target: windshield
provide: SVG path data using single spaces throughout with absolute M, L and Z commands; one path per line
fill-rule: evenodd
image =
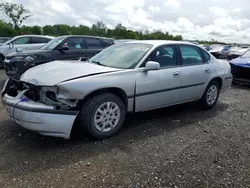
M 240 57 L 246 58 L 250 58 L 250 50 L 246 52 Z
M 66 38 L 67 37 L 57 37 L 59 38 L 54 38 L 54 39 L 50 41 L 41 48 L 43 50 L 52 50 Z
M 153 45 L 148 44 L 130 43 L 121 43 L 123 44 L 119 44 L 111 46 L 102 51 L 90 59 L 89 62 L 91 62 L 99 64 L 104 66 L 117 68 L 126 69 L 134 68 L 134 67 L 141 59 L 150 49 Z

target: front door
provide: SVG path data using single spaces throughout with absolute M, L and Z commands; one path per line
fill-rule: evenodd
M 136 78 L 135 103 L 135 111 L 142 111 L 168 106 L 175 104 L 179 102 L 181 81 L 181 69 L 178 62 L 178 53 L 176 45 L 165 45 L 160 47 L 159 47 L 150 54 L 146 61 L 150 60 L 158 62 L 160 65 L 160 70 L 153 70 L 142 72 L 138 72 Z
M 182 102 L 186 102 L 194 100 L 201 98 L 204 92 L 210 78 L 211 72 L 211 67 L 209 54 L 197 47 L 192 45 L 180 45 L 179 47 L 180 51 L 182 66 L 181 70 L 182 74 L 182 78 L 181 85 L 182 88 L 180 93 L 180 98 Z

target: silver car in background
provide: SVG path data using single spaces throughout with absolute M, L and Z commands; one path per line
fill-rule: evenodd
M 86 62 L 76 61 L 56 61 L 38 66 L 30 69 L 22 75 L 20 82 L 16 83 L 16 87 L 8 89 L 9 81 L 6 82 L 2 93 L 3 97 L 2 100 L 12 120 L 18 124 L 30 130 L 36 131 L 44 135 L 69 138 L 73 126 L 80 126 L 85 133 L 92 138 L 97 139 L 102 139 L 112 136 L 118 132 L 124 121 L 127 112 L 137 112 L 150 110 L 193 101 L 199 101 L 203 108 L 208 109 L 213 108 L 219 98 L 219 93 L 230 87 L 232 82 L 232 77 L 229 62 L 222 60 L 218 60 L 197 45 L 185 42 L 149 40 L 145 41 L 133 41 L 110 46 L 90 59 Z M 74 123 L 79 119 L 79 123 Z
M 40 49 L 41 47 L 52 39 L 55 38 L 50 36 L 34 35 L 21 35 L 15 37 L 10 40 L 9 40 L 2 44 L 0 44 L 0 68 L 4 67 L 3 66 L 3 62 L 6 56 L 11 53 L 13 52 L 20 51 L 29 50 L 33 50 Z

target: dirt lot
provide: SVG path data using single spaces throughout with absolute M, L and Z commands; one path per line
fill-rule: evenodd
M 7 78 L 7 77 L 3 69 L 0 69 L 0 87 L 2 87 L 4 83 Z
M 165 187 L 238 187 L 250 187 L 250 89 L 244 88 L 234 88 L 222 94 L 218 104 L 215 108 L 209 111 L 201 111 L 192 104 L 188 104 L 129 116 L 122 131 L 117 136 L 104 141 L 94 142 L 84 138 L 75 138 L 71 140 L 66 140 L 44 137 L 13 124 L 8 117 L 0 103 L 0 187 L 58 187 L 62 188 L 75 187 Z

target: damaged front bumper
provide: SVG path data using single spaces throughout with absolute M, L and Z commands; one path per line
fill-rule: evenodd
M 14 122 L 23 127 L 32 131 L 35 131 L 43 135 L 49 136 L 60 137 L 67 139 L 70 138 L 70 135 L 73 125 L 78 114 L 78 111 L 68 110 L 58 110 L 51 106 L 46 105 L 38 102 L 36 102 L 25 96 L 27 90 L 23 90 L 25 91 L 20 92 L 17 96 L 13 97 L 7 94 L 3 94 L 2 101 L 9 115 Z

